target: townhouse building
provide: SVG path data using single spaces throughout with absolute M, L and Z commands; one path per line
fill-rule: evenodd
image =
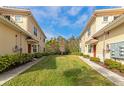
M 8 7 L 0 7 L 0 55 L 10 54 L 19 53 L 29 53 L 40 52 L 44 52 L 45 48 L 45 41 L 46 37 L 41 28 L 40 27 L 32 14 L 32 12 L 28 9 L 24 9 Z
M 93 14 L 88 22 L 86 26 L 82 32 L 80 36 L 80 48 L 82 53 L 90 55 L 92 57 L 99 57 L 102 61 L 107 58 L 109 58 L 113 59 L 118 60 L 123 63 L 124 61 L 124 9 L 122 8 L 112 8 L 114 9 L 109 9 L 95 10 Z

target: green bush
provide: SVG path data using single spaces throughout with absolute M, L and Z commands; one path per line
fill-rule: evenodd
M 12 68 L 18 65 L 19 65 L 32 61 L 33 57 L 32 54 L 16 54 L 14 55 L 9 55 L 1 56 L 0 59 L 0 72 L 2 72 L 7 69 Z
M 108 68 L 112 69 L 116 68 L 114 69 L 120 69 L 121 65 L 122 64 L 118 62 L 111 59 L 105 59 L 104 62 L 106 66 L 107 64 Z
M 112 59 L 105 59 L 104 62 L 105 65 L 109 66 L 113 61 Z
M 120 72 L 124 73 L 124 65 L 121 65 L 120 70 L 119 68 Z
M 96 62 L 100 62 L 100 58 L 94 57 L 90 57 L 90 61 Z
M 115 69 L 113 68 L 117 69 L 120 69 L 121 65 L 121 63 L 114 61 L 113 60 L 112 64 L 109 65 L 110 70 L 111 69 Z
M 82 53 L 78 52 L 73 52 L 69 54 L 73 55 L 82 55 Z
M 34 53 L 33 56 L 35 58 L 39 58 L 43 56 L 43 53 Z
M 83 56 L 83 53 L 80 53 L 80 56 Z
M 88 55 L 83 54 L 83 57 L 86 58 L 90 58 L 90 56 Z

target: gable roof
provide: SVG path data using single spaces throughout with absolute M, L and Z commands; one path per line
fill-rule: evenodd
M 96 18 L 98 16 L 102 16 L 107 15 L 105 16 L 110 15 L 115 15 L 124 14 L 124 8 L 114 8 L 112 9 L 105 9 L 95 10 L 91 17 L 87 23 L 83 31 L 81 32 L 80 37 L 81 39 L 82 36 L 87 30 L 92 23 Z
M 122 15 L 119 17 L 115 20 L 114 20 L 105 26 L 99 31 L 98 31 L 95 33 L 94 33 L 92 37 L 97 37 L 105 33 L 106 32 L 107 32 L 116 27 L 122 24 L 123 22 L 124 24 L 124 15 Z
M 0 16 L 0 22 L 10 27 L 11 27 L 11 28 L 23 33 L 24 34 L 31 37 L 33 39 L 37 41 L 39 41 L 34 37 L 32 36 L 30 32 L 26 31 L 18 25 L 12 21 L 10 21 L 2 16 Z
M 14 14 L 16 13 L 19 14 L 30 15 L 38 27 L 45 38 L 46 38 L 46 37 L 43 31 L 34 17 L 32 13 L 29 9 L 22 8 L 10 7 L 0 7 L 0 13 L 4 12 L 2 13 L 6 12 L 10 12 Z

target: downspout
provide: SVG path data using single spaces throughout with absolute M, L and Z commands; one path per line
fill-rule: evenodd
M 104 31 L 104 35 L 103 44 L 103 62 L 104 64 L 105 56 L 105 44 L 106 36 L 105 38 L 105 33 Z
M 22 52 L 22 42 L 21 31 L 20 33 L 20 56 Z

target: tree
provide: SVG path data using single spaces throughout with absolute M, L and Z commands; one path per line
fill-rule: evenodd
M 79 39 L 76 37 L 72 36 L 71 38 L 67 39 L 63 38 L 65 37 L 59 36 L 56 38 L 51 38 L 51 39 L 46 41 L 46 52 L 50 52 L 60 54 L 61 53 L 62 54 L 66 53 L 66 54 L 70 52 L 71 53 L 75 52 L 79 52 Z

